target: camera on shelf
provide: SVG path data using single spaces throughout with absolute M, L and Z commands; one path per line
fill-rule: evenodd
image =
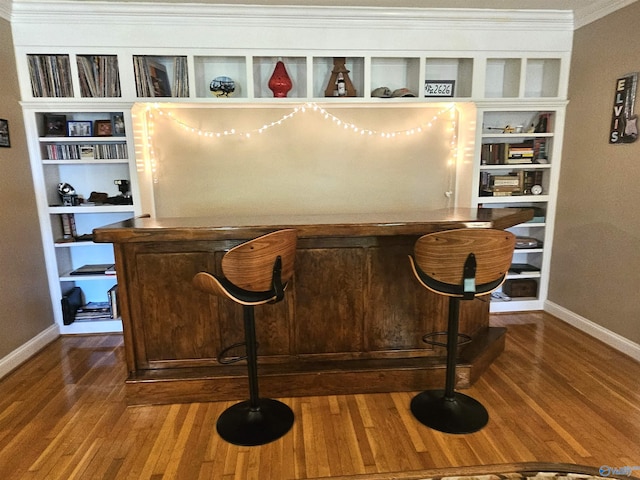
M 79 198 L 75 190 L 71 185 L 67 183 L 62 182 L 58 184 L 58 192 L 61 198 L 63 206 L 76 206 L 80 204 Z

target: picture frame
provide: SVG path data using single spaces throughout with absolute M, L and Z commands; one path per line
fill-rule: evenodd
M 8 120 L 4 119 L 0 119 L 0 147 L 10 148 L 10 138 L 9 133 Z
M 425 80 L 425 97 L 453 97 L 455 88 L 455 80 Z
M 112 122 L 111 120 L 95 120 L 94 125 L 94 135 L 99 137 L 112 136 L 113 131 Z
M 58 137 L 62 136 L 63 137 L 67 135 L 66 121 L 67 123 L 66 115 L 56 114 L 45 114 L 44 117 L 44 135 L 48 137 L 51 136 Z
M 113 136 L 125 136 L 126 132 L 124 119 L 124 115 L 121 113 L 111 113 L 112 133 Z
M 70 137 L 89 137 L 93 135 L 92 122 L 90 121 L 81 121 L 71 120 L 67 122 L 67 135 Z

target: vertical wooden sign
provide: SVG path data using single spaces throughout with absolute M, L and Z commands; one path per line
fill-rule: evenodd
M 638 137 L 637 115 L 633 114 L 638 73 L 637 72 L 628 74 L 618 79 L 616 82 L 611 125 L 609 140 L 609 144 L 634 143 Z

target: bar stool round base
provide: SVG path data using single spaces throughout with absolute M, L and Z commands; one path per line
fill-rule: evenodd
M 473 398 L 455 391 L 452 398 L 445 398 L 445 390 L 429 390 L 416 395 L 411 401 L 411 410 L 416 419 L 430 428 L 446 433 L 458 434 L 473 433 L 483 428 L 488 422 L 488 412 L 482 404 Z
M 290 407 L 278 400 L 259 398 L 259 408 L 251 408 L 249 399 L 226 409 L 219 417 L 216 425 L 219 435 L 228 442 L 236 445 L 247 446 L 255 446 L 269 443 L 285 435 L 292 427 L 294 420 L 294 414 Z

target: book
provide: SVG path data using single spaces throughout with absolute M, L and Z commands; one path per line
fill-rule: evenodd
M 107 291 L 110 307 L 111 318 L 118 318 L 120 315 L 119 311 L 118 292 L 118 286 L 117 284 L 112 287 Z
M 63 234 L 63 241 L 71 241 L 77 237 L 77 233 L 74 214 L 72 213 L 64 213 L 60 215 L 61 219 Z
M 509 269 L 510 272 L 518 274 L 529 272 L 539 272 L 540 268 L 530 264 L 518 263 L 512 263 Z
M 111 264 L 87 264 L 72 271 L 69 275 L 96 275 L 111 274 L 115 274 L 115 265 Z

